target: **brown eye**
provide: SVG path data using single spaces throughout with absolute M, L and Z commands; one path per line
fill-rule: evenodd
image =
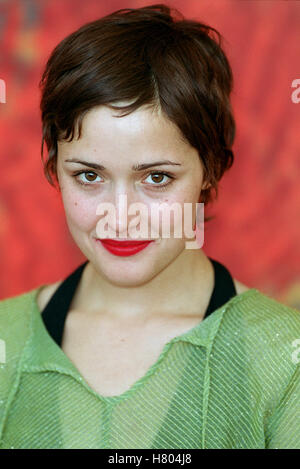
M 165 175 L 163 174 L 159 174 L 160 173 L 156 174 L 152 174 L 151 177 L 152 181 L 156 183 L 160 183 L 163 182 Z
M 97 176 L 96 174 L 92 172 L 87 172 L 89 173 L 84 173 L 85 175 L 85 177 L 89 182 L 93 182 Z
M 99 180 L 100 178 L 96 173 L 88 171 L 83 171 L 79 173 L 75 173 L 73 177 L 74 177 L 79 184 L 87 186 L 96 186 L 96 182 L 97 183 L 102 181 Z M 98 180 L 96 179 L 99 178 Z
M 150 186 L 157 188 L 162 188 L 169 185 L 175 177 L 167 173 L 163 172 L 153 172 L 149 174 L 145 180 L 149 187 Z

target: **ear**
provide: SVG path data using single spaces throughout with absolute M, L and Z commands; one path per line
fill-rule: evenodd
M 201 191 L 202 190 L 206 190 L 210 188 L 211 187 L 211 183 L 210 183 L 207 181 L 205 181 L 202 185 Z

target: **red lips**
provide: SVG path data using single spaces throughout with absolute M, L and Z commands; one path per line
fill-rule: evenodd
M 147 247 L 154 240 L 147 240 L 143 241 L 131 240 L 122 241 L 110 239 L 97 239 L 96 241 L 101 243 L 104 248 L 112 254 L 118 256 L 123 256 L 121 257 L 130 256 L 136 254 Z

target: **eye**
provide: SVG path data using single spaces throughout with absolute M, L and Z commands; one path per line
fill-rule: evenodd
M 153 186 L 159 186 L 159 187 L 168 185 L 174 177 L 173 177 L 169 174 L 164 172 L 156 171 L 158 172 L 153 172 L 146 177 L 145 181 L 146 183 Z
M 77 182 L 82 185 L 95 185 L 96 182 L 100 182 L 98 181 L 102 178 L 95 173 L 91 171 L 82 171 L 78 173 L 73 174 Z M 99 180 L 96 180 L 96 178 L 100 178 Z

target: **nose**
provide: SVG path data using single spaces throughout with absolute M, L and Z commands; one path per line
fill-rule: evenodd
M 128 217 L 128 193 L 117 193 L 115 197 L 115 219 L 114 228 L 116 232 L 117 237 L 122 238 L 122 237 L 127 238 L 128 236 L 128 226 L 129 222 Z
M 99 203 L 97 207 L 97 215 L 103 217 L 98 221 L 96 230 L 99 238 L 104 238 L 108 237 L 112 238 L 116 237 L 121 238 L 131 238 L 130 231 L 132 226 L 138 227 L 140 220 L 140 214 L 134 210 L 130 211 L 130 207 L 134 207 L 137 202 L 138 202 L 131 192 L 123 189 L 122 191 L 116 189 L 112 196 L 104 202 Z

